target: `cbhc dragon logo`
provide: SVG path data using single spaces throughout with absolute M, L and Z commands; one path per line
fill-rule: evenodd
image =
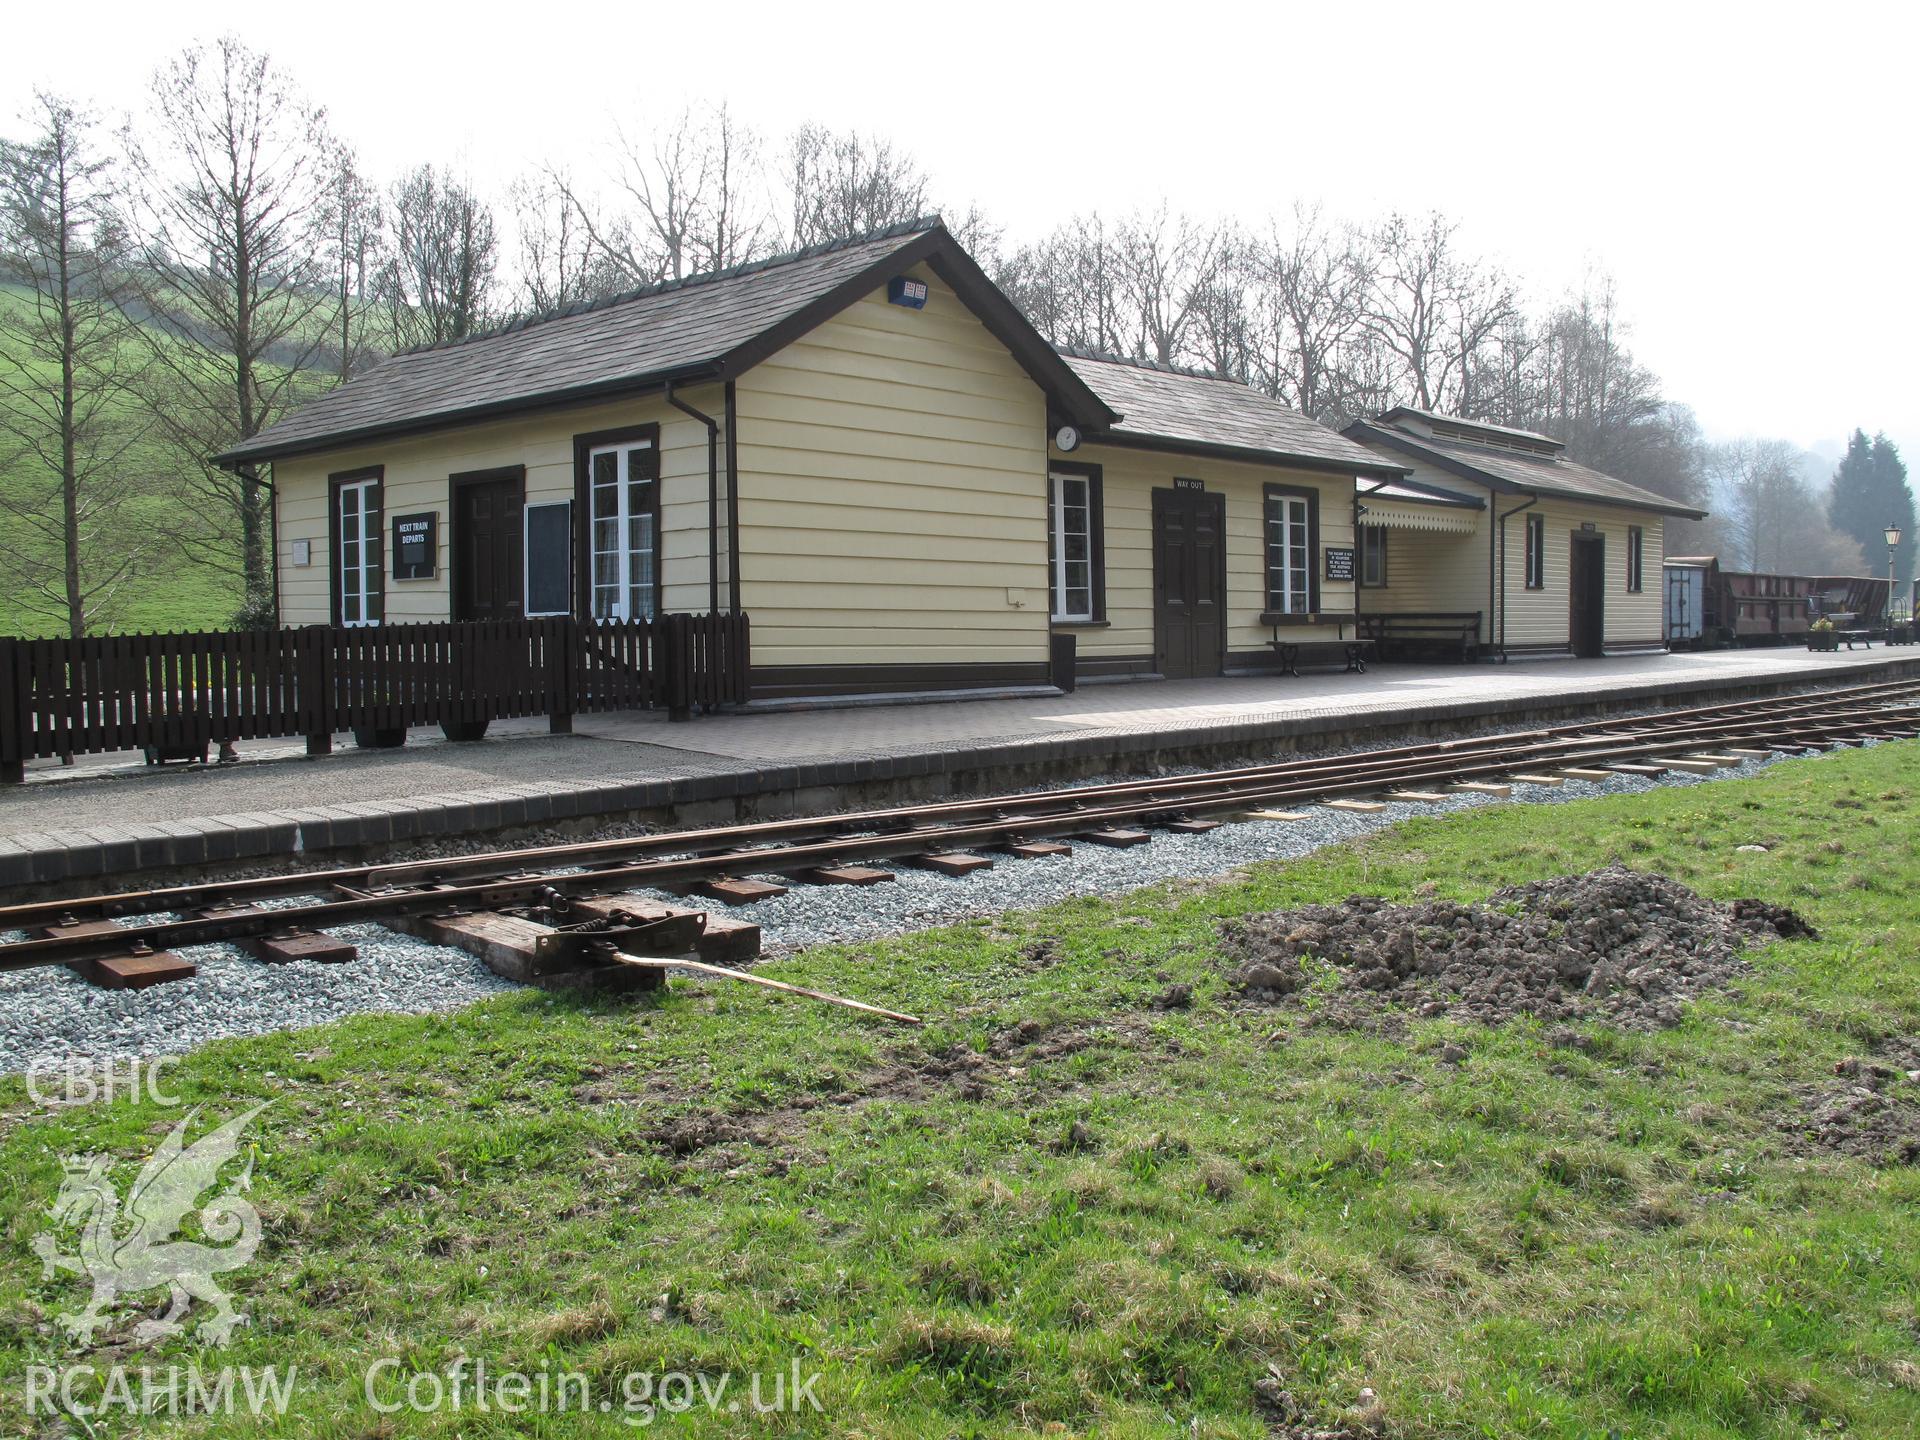
M 82 1227 L 77 1255 L 60 1254 L 54 1236 L 42 1233 L 32 1242 L 48 1279 L 63 1269 L 90 1278 L 94 1293 L 84 1310 L 59 1315 L 59 1323 L 78 1344 L 89 1345 L 123 1296 L 163 1287 L 170 1289 L 170 1308 L 161 1318 L 145 1320 L 133 1331 L 136 1341 L 154 1342 L 183 1332 L 183 1320 L 195 1298 L 215 1310 L 199 1322 L 196 1334 L 215 1344 L 225 1344 L 236 1327 L 249 1322 L 213 1277 L 249 1264 L 262 1241 L 259 1214 L 241 1194 L 251 1187 L 252 1158 L 222 1192 L 199 1209 L 200 1228 L 212 1245 L 176 1239 L 183 1223 L 237 1152 L 242 1131 L 267 1105 L 263 1102 L 186 1147 L 185 1134 L 198 1109 L 181 1120 L 148 1160 L 127 1196 L 126 1217 L 131 1227 L 122 1227 L 120 1194 L 108 1173 L 115 1157 L 99 1154 L 63 1156 L 64 1179 L 50 1215 L 58 1228 Z

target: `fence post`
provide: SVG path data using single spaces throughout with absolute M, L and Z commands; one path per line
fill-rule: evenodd
M 307 718 L 307 755 L 322 756 L 332 753 L 334 718 L 331 629 L 316 625 L 303 628 L 299 633 L 302 648 L 299 665 L 299 683 L 303 713 Z
M 576 693 L 577 675 L 574 661 L 576 650 L 580 643 L 579 620 L 570 615 L 551 622 L 545 649 L 545 684 L 550 700 L 550 734 L 571 734 L 578 697 Z
M 691 720 L 691 684 L 692 616 L 682 613 L 673 613 L 663 617 L 662 635 L 665 676 L 665 697 L 670 721 L 681 722 Z
M 20 641 L 11 637 L 0 637 L 0 784 L 19 784 L 24 782 L 27 724 L 25 683 L 19 659 Z

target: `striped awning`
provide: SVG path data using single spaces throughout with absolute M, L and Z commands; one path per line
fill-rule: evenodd
M 1377 496 L 1368 496 L 1363 501 L 1366 510 L 1361 523 L 1399 529 L 1460 534 L 1474 534 L 1483 511 L 1450 505 L 1385 499 Z

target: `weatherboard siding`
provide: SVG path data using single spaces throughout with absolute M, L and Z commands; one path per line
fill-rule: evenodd
M 1419 611 L 1483 611 L 1482 642 L 1517 649 L 1565 650 L 1570 644 L 1570 556 L 1573 534 L 1590 521 L 1605 542 L 1603 636 L 1606 646 L 1658 645 L 1663 639 L 1661 564 L 1664 552 L 1664 518 L 1654 512 L 1548 497 L 1526 511 L 1527 496 L 1493 492 L 1431 462 L 1394 451 L 1390 457 L 1411 467 L 1414 479 L 1486 499 L 1489 509 L 1479 513 L 1477 532 L 1467 537 L 1389 530 L 1388 587 L 1362 591 L 1361 604 L 1364 613 Z M 1544 586 L 1532 591 L 1525 589 L 1525 514 L 1544 515 Z M 1627 530 L 1636 524 L 1643 529 L 1643 589 L 1636 593 L 1626 589 Z M 1500 528 L 1498 516 L 1505 515 L 1505 577 L 1499 571 L 1499 546 L 1489 535 Z M 1504 588 L 1507 611 L 1503 634 L 1497 593 Z M 1495 566 L 1491 581 L 1496 594 L 1490 610 L 1489 559 Z
M 1044 397 L 1016 361 L 944 284 L 922 267 L 909 272 L 930 285 L 924 310 L 892 305 L 878 289 L 746 373 L 736 382 L 742 603 L 752 620 L 755 667 L 940 664 L 1039 667 L 1047 659 Z
M 1076 634 L 1080 660 L 1148 656 L 1154 653 L 1152 491 L 1173 488 L 1174 478 L 1200 479 L 1209 492 L 1224 494 L 1227 554 L 1227 651 L 1268 652 L 1274 631 L 1258 622 L 1266 607 L 1264 488 L 1268 483 L 1313 489 L 1319 494 L 1320 548 L 1352 546 L 1352 477 L 1092 444 L 1053 459 L 1101 466 L 1105 528 L 1106 626 L 1062 624 L 1057 629 Z M 1283 637 L 1290 640 L 1335 640 L 1353 614 L 1355 586 L 1321 579 L 1320 624 L 1284 627 Z M 1316 573 L 1324 576 L 1324 558 L 1315 556 Z
M 389 542 L 394 515 L 430 512 L 438 514 L 438 562 L 432 579 L 395 581 L 386 555 L 385 614 L 389 622 L 445 620 L 450 614 L 451 475 L 518 465 L 525 467 L 528 504 L 573 498 L 575 435 L 649 424 L 661 426 L 663 604 L 670 611 L 704 611 L 709 608 L 706 428 L 655 396 L 495 422 L 275 462 L 273 479 L 279 496 L 278 543 L 283 624 L 325 623 L 331 618 L 328 507 L 329 476 L 379 465 L 384 467 L 383 530 Z M 720 419 L 724 393 L 715 385 L 685 392 L 686 402 Z M 302 568 L 293 564 L 293 541 L 310 540 L 313 563 Z

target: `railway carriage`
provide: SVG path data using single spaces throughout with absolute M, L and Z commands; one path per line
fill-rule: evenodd
M 1806 575 L 1723 569 L 1715 556 L 1674 557 L 1665 563 L 1666 630 L 1669 644 L 1702 647 L 1731 644 L 1745 646 L 1802 643 L 1815 619 L 1829 618 L 1840 628 L 1875 629 L 1885 623 L 1888 581 L 1871 577 Z

